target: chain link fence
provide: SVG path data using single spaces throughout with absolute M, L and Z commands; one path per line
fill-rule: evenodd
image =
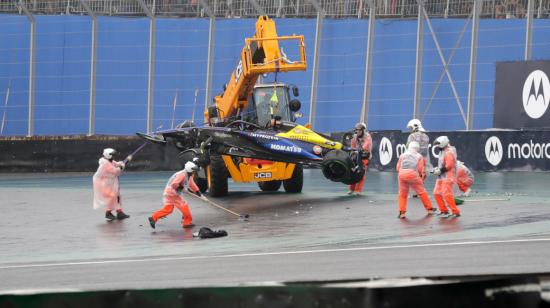
M 207 17 L 206 6 L 217 18 L 253 18 L 262 14 L 282 18 L 313 18 L 317 15 L 317 11 L 312 1 L 308 0 L 171 0 L 142 0 L 147 9 L 157 16 L 176 17 Z M 82 3 L 84 3 L 97 15 L 144 16 L 146 13 L 139 0 L 7 0 L 0 0 L 0 13 L 7 13 L 21 12 L 21 4 L 25 5 L 32 14 L 88 14 Z M 324 10 L 325 17 L 332 18 L 368 18 L 371 0 L 317 0 L 318 5 Z M 526 17 L 528 0 L 484 0 L 481 18 L 509 19 Z M 473 0 L 424 0 L 424 5 L 429 16 L 443 18 L 449 18 L 468 17 L 472 10 Z M 377 18 L 414 18 L 418 13 L 418 5 L 417 0 L 372 0 L 376 8 L 375 12 Z M 534 0 L 534 17 L 539 18 L 550 18 L 550 0 Z

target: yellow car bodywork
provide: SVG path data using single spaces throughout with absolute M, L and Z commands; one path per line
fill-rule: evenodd
M 235 159 L 228 155 L 223 155 L 222 157 L 229 172 L 234 182 L 260 182 L 276 180 L 286 180 L 291 178 L 296 164 L 282 162 L 270 162 L 263 164 L 258 162 L 250 163 L 245 159 Z M 332 141 L 318 134 L 305 126 L 297 125 L 287 132 L 275 134 L 277 137 L 298 140 L 314 144 L 327 149 L 342 149 L 342 143 Z

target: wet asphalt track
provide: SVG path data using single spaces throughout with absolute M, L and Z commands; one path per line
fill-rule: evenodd
M 461 206 L 463 216 L 457 219 L 426 217 L 418 199 L 409 200 L 408 220 L 397 220 L 395 173 L 368 173 L 364 196 L 357 197 L 345 196 L 346 187 L 325 180 L 318 170 L 306 170 L 304 193 L 292 195 L 281 193 L 262 193 L 252 184 L 231 185 L 231 196 L 214 200 L 236 212 L 251 214 L 248 223 L 199 201 L 188 198 L 196 225 L 228 230 L 229 237 L 206 240 L 193 239 L 191 230 L 181 230 L 179 212 L 158 223 L 156 230 L 151 229 L 146 219 L 153 211 L 161 206 L 161 192 L 170 172 L 138 173 L 124 174 L 121 181 L 125 209 L 132 217 L 125 221 L 104 222 L 103 213 L 92 209 L 91 174 L 42 174 L 0 175 L 0 203 L 3 215 L 0 230 L 0 293 L 18 290 L 86 290 L 132 288 L 148 288 L 256 284 L 276 282 L 336 280 L 401 277 L 429 277 L 550 272 L 550 173 L 495 173 L 477 174 L 473 199 L 511 198 L 507 201 L 467 202 Z M 431 180 L 427 185 L 430 189 L 434 186 Z

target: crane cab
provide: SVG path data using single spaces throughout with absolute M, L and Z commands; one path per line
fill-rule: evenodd
M 281 83 L 276 83 L 272 84 L 266 84 L 256 85 L 250 98 L 247 107 L 243 110 L 241 115 L 243 120 L 249 122 L 257 124 L 265 128 L 270 123 L 271 119 L 277 118 L 283 121 L 294 122 L 302 115 L 298 112 L 301 106 L 300 100 L 291 97 L 291 89 L 289 85 Z M 292 93 L 294 97 L 298 96 L 298 87 L 292 87 Z

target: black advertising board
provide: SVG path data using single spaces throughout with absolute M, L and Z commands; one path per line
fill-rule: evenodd
M 550 61 L 519 61 L 515 62 L 498 62 L 496 66 L 496 74 L 494 102 L 494 128 L 509 128 L 513 129 L 528 128 L 546 128 L 550 127 L 550 86 L 549 75 L 550 77 Z
M 478 171 L 550 171 L 550 131 L 478 131 L 464 132 L 432 132 L 428 133 L 431 143 L 439 136 L 445 135 L 449 137 L 451 144 L 456 147 L 459 160 L 463 161 L 470 169 Z M 379 170 L 394 170 L 399 157 L 406 149 L 406 143 L 409 134 L 397 131 L 371 132 L 373 143 L 373 149 L 372 158 L 369 163 L 369 168 Z M 437 165 L 437 153 L 430 146 L 431 162 L 433 166 Z M 334 139 L 339 140 L 339 135 L 334 134 Z

